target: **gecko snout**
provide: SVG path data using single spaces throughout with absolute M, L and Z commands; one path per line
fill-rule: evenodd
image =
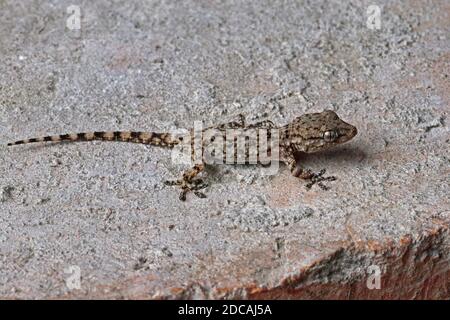
M 357 135 L 357 131 L 358 132 L 356 127 L 352 126 L 351 134 L 350 134 L 352 138 Z
M 357 128 L 351 125 L 346 123 L 345 126 L 344 126 L 339 129 L 339 136 L 337 140 L 338 143 L 342 143 L 346 142 L 350 140 L 355 136 L 357 135 Z

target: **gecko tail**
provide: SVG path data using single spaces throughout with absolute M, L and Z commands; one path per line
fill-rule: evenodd
M 69 134 L 57 135 L 26 139 L 8 143 L 7 146 L 11 146 L 31 143 L 44 142 L 52 142 L 73 141 L 71 142 L 84 141 L 100 140 L 107 141 L 117 141 L 138 143 L 165 146 L 172 146 L 177 144 L 181 141 L 172 135 L 167 133 L 142 132 L 132 131 L 97 131 L 95 132 L 75 133 Z

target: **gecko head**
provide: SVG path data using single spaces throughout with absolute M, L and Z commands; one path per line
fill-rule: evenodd
M 296 119 L 299 125 L 303 147 L 303 151 L 310 153 L 327 149 L 336 145 L 344 143 L 352 139 L 357 133 L 356 127 L 343 121 L 333 110 L 326 110 L 320 113 L 316 113 L 306 114 Z

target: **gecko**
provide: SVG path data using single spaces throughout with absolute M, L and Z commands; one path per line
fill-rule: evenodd
M 337 179 L 333 176 L 324 177 L 326 170 L 323 169 L 316 173 L 311 170 L 302 167 L 296 157 L 297 153 L 312 153 L 325 150 L 351 140 L 357 133 L 357 127 L 343 121 L 333 110 L 326 110 L 319 113 L 309 113 L 301 115 L 286 125 L 276 126 L 272 121 L 267 120 L 247 125 L 244 116 L 240 114 L 238 120 L 225 123 L 203 129 L 202 133 L 212 129 L 215 133 L 225 139 L 230 129 L 239 130 L 239 135 L 245 136 L 251 131 L 266 129 L 268 139 L 274 131 L 278 134 L 278 158 L 274 160 L 287 164 L 292 176 L 309 181 L 306 186 L 309 190 L 315 183 L 325 190 L 329 189 L 322 181 L 335 181 Z M 131 142 L 171 148 L 179 145 L 187 140 L 194 146 L 194 128 L 182 136 L 169 133 L 126 131 L 101 131 L 55 135 L 16 141 L 6 145 L 10 146 L 39 142 L 86 141 L 97 140 Z M 192 192 L 201 199 L 207 197 L 200 190 L 208 186 L 198 175 L 204 171 L 207 163 L 203 154 L 214 139 L 203 139 L 203 134 L 201 138 L 200 161 L 184 172 L 180 179 L 164 181 L 166 185 L 181 187 L 179 199 L 185 201 L 187 193 Z M 260 159 L 260 145 L 257 139 L 256 146 L 256 158 L 258 163 Z M 249 159 L 249 149 L 248 144 L 245 148 L 245 159 Z M 195 154 L 195 148 L 192 148 L 191 154 L 193 159 Z M 237 157 L 235 153 L 233 162 L 237 163 Z M 223 149 L 223 155 L 226 156 L 226 149 Z M 267 151 L 270 153 L 270 146 Z

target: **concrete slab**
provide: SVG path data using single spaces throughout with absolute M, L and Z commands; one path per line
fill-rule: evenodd
M 103 142 L 25 146 L 0 149 L 0 298 L 15 298 L 450 298 L 449 200 L 450 8 L 447 1 L 435 1 L 432 6 L 420 1 L 377 1 L 380 11 L 380 29 L 376 29 L 377 8 L 369 8 L 372 2 L 288 1 L 134 1 L 130 2 L 82 1 L 70 9 L 73 1 L 0 1 L 0 143 L 36 136 L 92 130 L 170 130 L 190 127 L 196 119 L 208 125 L 228 120 L 241 113 L 251 122 L 269 118 L 281 125 L 304 113 L 332 109 L 360 130 L 356 139 L 334 150 L 306 157 L 303 164 L 316 170 L 324 168 L 339 178 L 328 192 L 315 188 L 309 191 L 282 166 L 276 175 L 266 175 L 262 167 L 222 166 L 208 171 L 207 199 L 190 198 L 180 203 L 177 192 L 161 182 L 179 176 L 182 166 L 172 162 L 169 150 L 141 145 Z M 77 23 L 78 8 L 81 15 L 79 30 Z

